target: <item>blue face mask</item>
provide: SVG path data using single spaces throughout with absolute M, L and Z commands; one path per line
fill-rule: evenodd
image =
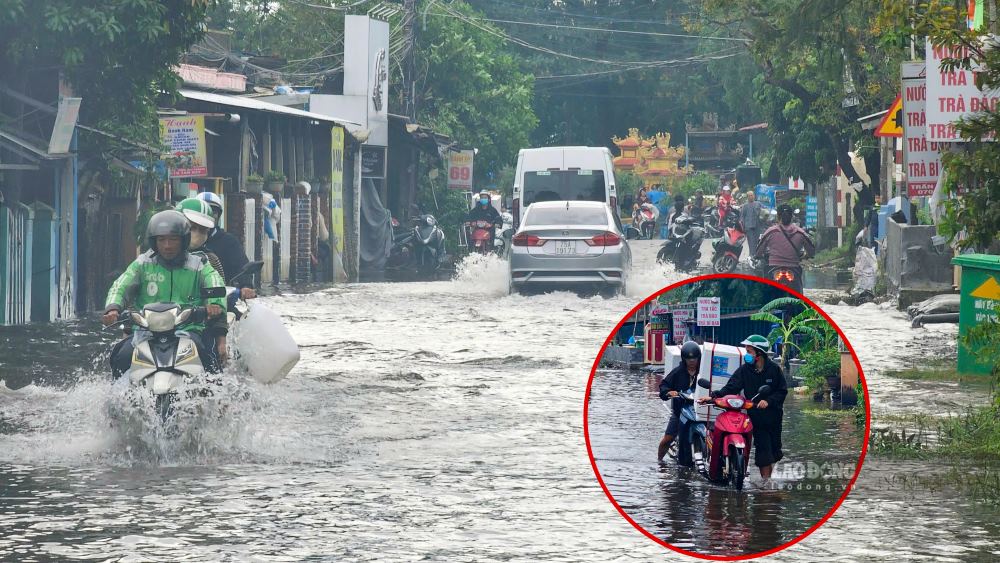
M 489 200 L 487 199 L 480 199 L 480 204 L 483 205 L 487 205 L 489 204 Z
M 746 363 L 753 363 L 755 359 L 755 355 L 748 353 L 744 354 L 744 359 Z

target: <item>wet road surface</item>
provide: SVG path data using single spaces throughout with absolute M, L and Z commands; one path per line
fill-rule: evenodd
M 636 241 L 636 267 L 628 298 L 583 298 L 564 292 L 526 297 L 506 295 L 505 265 L 492 261 L 471 266 L 455 282 L 349 285 L 311 294 L 267 298 L 267 303 L 285 317 L 302 350 L 302 361 L 289 378 L 274 386 L 247 385 L 234 390 L 227 416 L 188 430 L 180 447 L 150 448 L 150 436 L 113 430 L 109 413 L 113 395 L 95 360 L 96 319 L 65 329 L 37 328 L 47 341 L 30 343 L 31 330 L 3 328 L 2 378 L 10 384 L 0 389 L 0 556 L 8 560 L 317 560 L 554 561 L 665 560 L 665 549 L 639 534 L 614 509 L 593 477 L 582 434 L 582 403 L 591 364 L 609 330 L 639 299 L 682 276 L 653 266 L 657 241 Z M 898 476 L 932 471 L 919 464 L 868 462 L 855 491 L 824 528 L 772 559 L 779 561 L 884 559 L 979 560 L 990 556 L 999 527 L 996 514 L 951 493 L 901 487 Z M 889 386 L 878 366 L 918 362 L 921 349 L 894 321 L 860 352 L 871 385 Z M 864 337 L 890 315 L 854 314 L 852 308 L 828 309 L 853 340 Z M 916 408 L 920 383 L 901 382 L 891 396 L 872 390 L 878 412 L 898 394 Z M 753 514 L 754 504 L 732 507 Z

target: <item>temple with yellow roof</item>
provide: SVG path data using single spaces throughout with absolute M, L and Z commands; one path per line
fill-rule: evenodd
M 678 164 L 685 154 L 685 147 L 670 147 L 670 133 L 658 133 L 653 137 L 642 138 L 637 128 L 630 128 L 628 136 L 623 139 L 615 136 L 611 139 L 621 152 L 620 156 L 614 158 L 613 163 L 616 171 L 626 171 L 634 173 L 642 178 L 645 188 L 659 187 L 670 188 L 677 181 L 682 179 L 693 171 L 693 166 L 683 167 Z

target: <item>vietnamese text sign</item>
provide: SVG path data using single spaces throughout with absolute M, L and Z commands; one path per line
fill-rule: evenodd
M 75 129 L 78 120 L 81 98 L 61 98 L 59 102 L 57 114 L 51 135 L 48 150 L 48 154 L 64 154 L 69 152 L 71 143 Z
M 170 177 L 199 177 L 208 175 L 204 122 L 204 117 L 199 115 L 187 115 L 189 116 L 165 117 L 159 119 L 160 137 L 161 143 L 169 148 L 169 153 L 163 156 L 168 164 Z
M 697 300 L 697 326 L 721 326 L 720 301 L 718 297 L 699 297 Z
M 344 128 L 334 125 L 331 129 L 331 160 L 332 164 L 330 180 L 331 220 L 331 232 L 334 237 L 334 244 L 338 253 L 343 253 L 344 237 L 343 195 L 344 187 L 343 181 L 344 173 L 344 143 L 345 139 Z
M 920 197 L 933 195 L 941 169 L 940 147 L 938 143 L 928 140 L 925 114 L 927 90 L 924 79 L 918 78 L 908 78 L 904 77 L 902 82 L 903 94 L 904 134 L 903 142 L 904 166 L 909 197 Z
M 473 169 L 474 151 L 470 149 L 469 150 L 453 151 L 449 153 L 448 168 L 448 189 L 458 189 L 471 190 L 473 186 Z
M 386 147 L 363 145 L 361 151 L 362 168 L 361 175 L 362 178 L 385 179 L 387 174 Z
M 694 316 L 694 309 L 672 309 L 673 327 L 673 339 L 675 343 L 679 344 L 683 342 L 685 337 L 687 334 L 687 321 Z
M 962 140 L 954 124 L 962 117 L 982 111 L 996 111 L 1000 97 L 1000 91 L 984 92 L 978 89 L 974 82 L 975 71 L 958 69 L 951 71 L 942 71 L 941 64 L 943 59 L 960 59 L 970 55 L 964 48 L 934 47 L 928 37 L 926 49 L 927 56 L 926 79 L 926 106 L 927 140 L 937 142 L 953 142 Z
M 806 227 L 816 227 L 818 220 L 818 198 L 814 196 L 806 196 L 806 208 L 805 219 Z

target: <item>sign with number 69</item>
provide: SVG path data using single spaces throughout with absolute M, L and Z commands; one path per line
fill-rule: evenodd
M 471 190 L 473 186 L 473 166 L 474 150 L 470 150 L 454 151 L 449 153 L 448 170 L 448 189 L 454 189 Z

